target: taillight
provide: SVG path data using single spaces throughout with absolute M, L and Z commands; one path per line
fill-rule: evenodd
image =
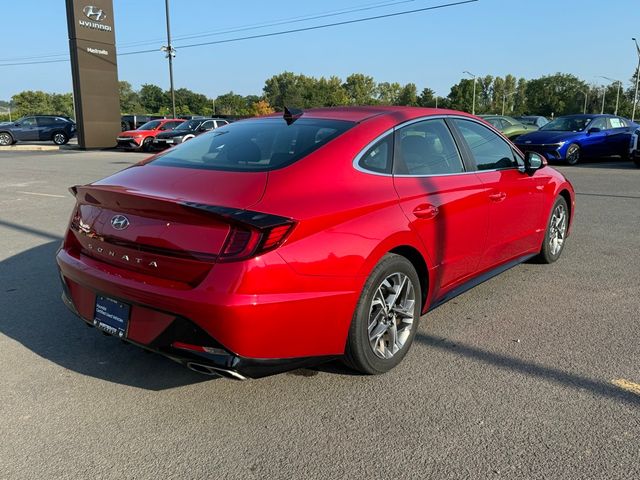
M 235 261 L 253 257 L 267 252 L 276 248 L 282 244 L 293 228 L 294 223 L 292 222 L 287 224 L 260 230 L 232 226 L 220 256 L 220 261 Z
M 219 257 L 219 261 L 235 261 L 250 258 L 265 253 L 278 247 L 284 242 L 293 229 L 296 223 L 293 219 L 285 217 L 248 210 L 189 202 L 181 202 L 183 206 L 215 216 L 224 220 L 230 224 L 230 230 Z

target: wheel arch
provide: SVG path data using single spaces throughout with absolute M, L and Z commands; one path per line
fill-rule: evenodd
M 422 253 L 412 246 L 408 245 L 399 245 L 388 252 L 399 255 L 404 257 L 411 262 L 417 272 L 420 283 L 421 291 L 421 313 L 425 309 L 428 296 L 430 283 L 429 278 L 429 271 L 426 262 Z

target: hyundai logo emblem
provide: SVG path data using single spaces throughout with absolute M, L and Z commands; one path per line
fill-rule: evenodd
M 129 225 L 129 221 L 127 217 L 123 215 L 115 215 L 111 220 L 111 226 L 116 230 L 122 230 L 126 229 Z
M 93 6 L 85 6 L 83 9 L 83 13 L 89 18 L 95 21 L 101 22 L 107 17 L 103 10 L 97 7 Z

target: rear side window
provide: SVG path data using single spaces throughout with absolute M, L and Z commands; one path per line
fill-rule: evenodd
M 390 134 L 378 141 L 366 151 L 360 158 L 357 164 L 363 169 L 379 173 L 390 173 L 391 169 L 392 147 L 393 136 Z
M 308 155 L 346 131 L 356 124 L 347 121 L 301 118 L 289 125 L 281 118 L 262 119 L 242 121 L 223 126 L 207 134 L 201 135 L 175 148 L 168 150 L 150 163 L 160 165 L 202 169 L 237 171 L 266 171 L 284 167 Z
M 458 119 L 452 120 L 460 132 L 467 144 L 470 150 L 478 170 L 487 170 L 511 168 L 517 167 L 511 146 L 498 135 L 488 128 L 473 121 Z
M 460 173 L 464 171 L 464 167 L 453 138 L 445 122 L 441 119 L 432 119 L 411 124 L 396 131 L 394 146 L 394 173 L 400 175 L 442 175 Z

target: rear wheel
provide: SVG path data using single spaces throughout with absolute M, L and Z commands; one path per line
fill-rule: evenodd
M 415 336 L 420 315 L 421 301 L 421 289 L 419 279 L 414 266 L 404 257 L 393 254 L 386 254 L 374 269 L 364 286 L 350 327 L 344 360 L 348 366 L 365 374 L 378 374 L 386 372 L 399 364 L 408 351 Z
M 6 132 L 1 132 L 0 135 L 0 146 L 8 146 L 13 144 L 14 142 L 12 135 Z
M 580 147 L 576 144 L 570 144 L 567 150 L 566 156 L 566 160 L 569 165 L 577 165 L 580 159 Z
M 543 244 L 540 252 L 538 258 L 541 262 L 549 264 L 555 262 L 560 256 L 564 247 L 569 224 L 569 213 L 566 200 L 560 196 L 554 204 L 545 235 Z
M 57 145 L 63 145 L 67 143 L 69 139 L 67 135 L 63 132 L 55 132 L 52 137 L 52 141 Z

